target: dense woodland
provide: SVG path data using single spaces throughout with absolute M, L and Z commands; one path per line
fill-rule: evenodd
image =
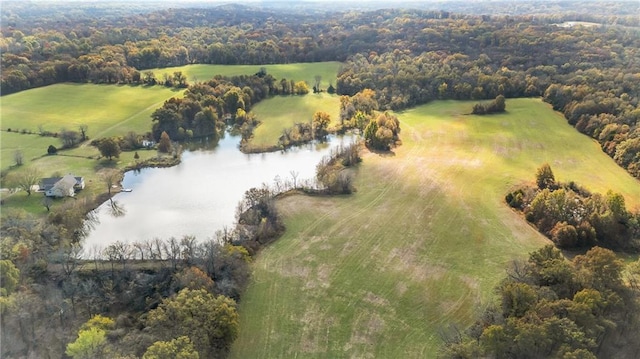
M 514 261 L 507 271 L 507 276 L 497 288 L 498 302 L 487 310 L 470 329 L 463 333 L 454 328 L 443 332 L 447 344 L 441 353 L 443 358 L 584 358 L 634 358 L 640 356 L 640 349 L 637 337 L 640 326 L 637 300 L 640 275 L 640 262 L 635 263 L 628 274 L 624 274 L 624 264 L 611 250 L 596 247 L 570 261 L 557 249 L 550 245 L 532 253 L 527 261 Z
M 388 150 L 400 143 L 399 120 L 386 110 L 400 110 L 438 99 L 487 100 L 504 105 L 504 98 L 539 96 L 561 112 L 576 129 L 597 140 L 607 154 L 636 177 L 640 177 L 640 23 L 637 2 L 613 2 L 606 5 L 551 2 L 518 4 L 509 15 L 498 2 L 477 15 L 468 15 L 473 3 L 451 3 L 452 10 L 311 11 L 263 9 L 232 5 L 216 7 L 160 9 L 131 5 L 117 9 L 96 4 L 87 7 L 64 4 L 58 8 L 13 1 L 3 5 L 0 41 L 2 95 L 61 82 L 123 83 L 150 86 L 188 87 L 184 98 L 170 100 L 152 114 L 151 138 L 180 140 L 203 136 L 216 137 L 225 124 L 234 124 L 247 140 L 258 121 L 250 112 L 251 106 L 270 96 L 303 94 L 310 86 L 263 73 L 231 78 L 200 79 L 190 84 L 180 73 L 156 80 L 147 69 L 188 64 L 262 64 L 341 60 L 344 64 L 333 89 L 342 96 L 337 131 L 356 128 L 364 132 L 366 145 L 373 150 Z M 70 202 L 41 221 L 17 213 L 2 220 L 0 305 L 2 332 L 1 357 L 67 357 L 156 358 L 166 353 L 191 358 L 223 357 L 238 332 L 236 305 L 248 280 L 248 265 L 254 253 L 284 230 L 273 205 L 274 195 L 293 189 L 311 192 L 350 193 L 353 189 L 350 173 L 341 170 L 360 161 L 356 148 L 347 148 L 319 164 L 316 186 L 287 181 L 248 191 L 237 209 L 237 225 L 200 244 L 190 237 L 152 240 L 131 244 L 116 242 L 104 251 L 90 254 L 92 261 L 79 260 L 91 250 L 80 245 L 92 222 L 84 217 L 92 205 L 82 200 Z M 637 282 L 622 283 L 621 265 L 607 250 L 595 249 L 569 262 L 547 247 L 531 255 L 530 261 L 516 265 L 498 291 L 503 301 L 467 334 L 452 339 L 446 353 L 453 357 L 591 357 L 590 352 L 605 358 L 626 343 L 630 333 L 637 333 L 636 301 Z M 598 246 L 632 249 L 628 238 L 637 238 L 637 215 L 629 214 L 618 194 L 592 195 L 575 185 L 551 182 L 510 194 L 509 205 L 526 210 L 525 216 L 561 247 Z M 301 125 L 284 131 L 281 144 L 287 146 L 306 136 L 325 136 L 326 114 L 318 113 L 313 120 L 317 134 Z M 116 139 L 118 147 L 136 149 L 142 137 L 135 134 Z M 556 207 L 558 218 L 548 218 L 549 204 L 582 204 L 569 213 L 566 207 Z M 598 26 L 558 26 L 565 21 L 590 21 Z M 201 313 L 187 324 L 187 313 Z M 202 302 L 215 303 L 203 309 Z

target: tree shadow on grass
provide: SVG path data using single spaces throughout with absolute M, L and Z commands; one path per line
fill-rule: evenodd
M 117 169 L 118 167 L 118 161 L 116 160 L 101 159 L 94 165 L 94 169 L 96 172 L 99 171 L 103 169 Z
M 372 153 L 377 155 L 381 157 L 395 157 L 396 155 L 394 151 L 390 150 L 380 150 L 368 148 L 368 150 Z

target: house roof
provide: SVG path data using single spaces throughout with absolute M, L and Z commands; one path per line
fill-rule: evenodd
M 55 184 L 64 178 L 64 177 L 52 177 L 48 178 L 45 178 L 41 179 L 40 184 L 41 191 L 42 190 L 46 191 L 54 187 Z M 66 177 L 70 177 L 74 178 L 76 184 L 80 184 L 84 181 L 83 177 L 76 177 L 69 175 L 65 176 Z
M 73 188 L 75 185 L 77 181 L 75 177 L 71 175 L 67 175 L 63 177 L 59 180 L 59 181 L 55 183 L 53 187 L 62 189 L 63 191 L 67 191 Z

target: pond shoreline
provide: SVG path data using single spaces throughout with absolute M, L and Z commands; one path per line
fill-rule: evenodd
M 316 165 L 335 148 L 353 142 L 351 137 L 333 137 L 325 143 L 313 142 L 283 150 L 265 153 L 248 154 L 239 150 L 239 135 L 230 135 L 222 138 L 214 148 L 194 149 L 184 152 L 180 158 L 169 158 L 162 162 L 144 162 L 128 166 L 123 170 L 119 188 L 113 191 L 111 198 L 106 194 L 97 198 L 94 206 L 100 222 L 85 239 L 86 247 L 94 244 L 105 246 L 114 240 L 133 242 L 157 237 L 166 238 L 173 236 L 192 235 L 202 240 L 212 237 L 218 229 L 233 225 L 235 209 L 247 190 L 278 182 L 283 187 L 293 183 L 300 185 L 306 183 L 312 187 L 316 177 Z M 125 208 L 126 214 L 118 218 L 109 217 L 107 205 L 102 205 L 110 199 Z M 125 195 L 117 196 L 122 188 L 133 189 Z M 154 170 L 165 166 L 166 170 Z

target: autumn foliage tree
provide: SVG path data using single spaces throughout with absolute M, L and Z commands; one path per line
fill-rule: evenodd
M 168 153 L 171 149 L 171 140 L 167 132 L 163 131 L 160 137 L 160 139 L 158 145 L 158 151 L 164 153 Z
M 610 250 L 596 247 L 570 261 L 565 259 L 560 251 L 549 245 L 531 253 L 527 262 L 516 262 L 508 271 L 509 275 L 497 289 L 500 300 L 498 305 L 489 309 L 463 336 L 451 341 L 444 347 L 442 358 L 471 358 L 482 357 L 505 358 L 536 358 L 541 357 L 568 358 L 631 357 L 640 349 L 640 345 L 635 338 L 640 324 L 638 293 L 623 284 L 622 277 L 624 269 L 623 262 Z
M 156 342 L 147 349 L 142 358 L 143 359 L 199 359 L 200 357 L 199 353 L 195 350 L 194 346 L 188 336 L 181 336 L 170 341 L 160 341 Z
M 328 131 L 328 127 L 331 121 L 330 115 L 327 113 L 322 111 L 318 111 L 314 113 L 312 121 L 313 127 L 314 137 L 317 139 L 323 139 L 327 137 Z
M 200 355 L 205 358 L 217 357 L 227 352 L 238 334 L 239 328 L 239 320 L 235 301 L 225 296 L 215 296 L 204 289 L 193 290 L 186 288 L 180 291 L 175 297 L 165 299 L 157 308 L 149 312 L 146 323 L 150 330 L 163 340 L 170 340 L 184 335 L 189 338 Z
M 546 163 L 536 170 L 536 182 L 539 189 L 552 188 L 555 186 L 555 177 L 551 168 L 549 164 Z
M 387 151 L 396 144 L 400 130 L 398 118 L 388 112 L 385 112 L 378 115 L 377 118 L 371 120 L 365 129 L 364 136 L 366 145 L 373 149 Z
M 640 248 L 640 212 L 627 210 L 624 197 L 620 194 L 609 191 L 605 194 L 591 193 L 574 182 L 565 183 L 557 182 L 549 165 L 545 164 L 537 170 L 536 179 L 536 186 L 529 186 L 517 189 L 506 195 L 505 200 L 512 207 L 522 211 L 526 220 L 535 225 L 539 231 L 551 239 L 558 247 L 566 249 L 580 247 L 590 247 L 596 245 L 611 248 L 634 251 Z
M 100 315 L 96 315 L 86 322 L 79 330 L 77 339 L 67 345 L 66 354 L 75 359 L 84 359 L 104 357 L 108 354 L 106 334 L 109 330 L 113 329 L 115 323 L 112 319 Z

